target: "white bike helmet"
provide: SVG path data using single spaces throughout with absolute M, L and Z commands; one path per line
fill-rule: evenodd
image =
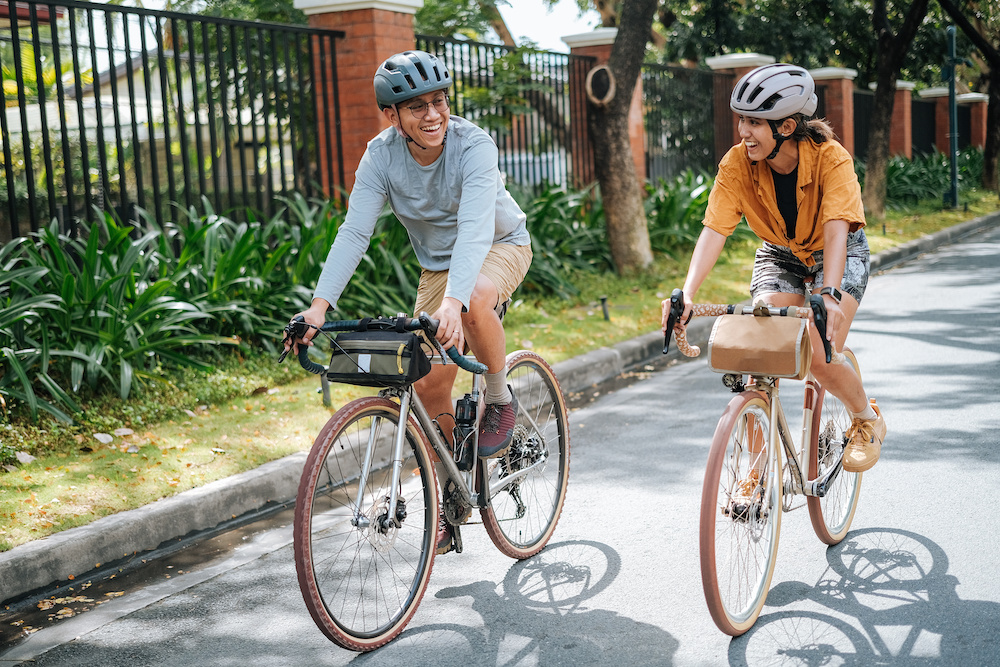
M 730 106 L 734 112 L 742 115 L 777 121 L 799 113 L 807 117 L 812 116 L 817 107 L 818 99 L 815 93 L 815 84 L 812 78 L 804 68 L 798 66 L 785 64 L 773 64 L 756 68 L 742 77 L 732 92 Z
M 374 77 L 374 88 L 379 109 L 384 109 L 422 94 L 450 88 L 452 84 L 452 79 L 446 67 L 437 57 L 424 51 L 414 50 L 396 54 L 384 61 L 378 68 Z
M 730 105 L 732 111 L 743 116 L 766 119 L 770 125 L 776 145 L 766 159 L 774 159 L 787 137 L 778 132 L 778 122 L 796 114 L 810 117 L 815 113 L 818 103 L 814 80 L 803 67 L 785 64 L 772 64 L 755 68 L 741 78 L 732 91 Z

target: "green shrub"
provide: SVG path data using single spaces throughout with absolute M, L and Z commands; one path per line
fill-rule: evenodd
M 569 298 L 577 294 L 577 290 L 567 277 L 574 271 L 598 272 L 612 270 L 614 267 L 606 238 L 603 203 L 595 184 L 583 190 L 571 191 L 562 186 L 550 186 L 524 207 L 527 220 L 527 226 L 531 237 L 533 260 L 522 288 L 525 292 Z
M 156 230 L 141 234 L 129 225 L 120 225 L 108 214 L 82 230 L 85 240 L 73 239 L 59 232 L 56 223 L 10 245 L 14 250 L 4 255 L 7 270 L 0 278 L 0 293 L 6 302 L 3 322 L 11 344 L 4 348 L 0 393 L 25 404 L 35 419 L 41 409 L 67 421 L 63 408 L 76 412 L 80 407 L 69 394 L 85 386 L 95 392 L 109 387 L 126 399 L 140 381 L 157 381 L 161 375 L 155 370 L 159 363 L 206 368 L 210 366 L 191 353 L 191 347 L 232 342 L 200 331 L 199 326 L 213 315 L 171 295 L 174 284 L 170 278 L 159 275 L 162 262 L 156 250 L 160 234 Z
M 942 152 L 928 155 L 919 155 L 909 159 L 902 156 L 893 156 L 888 163 L 886 171 L 886 205 L 891 208 L 898 209 L 923 201 L 942 200 L 944 195 L 951 190 L 951 165 L 948 156 Z M 982 149 L 969 147 L 959 152 L 957 162 L 958 185 L 960 190 L 978 187 L 982 180 L 984 158 Z M 864 162 L 856 161 L 855 168 L 863 187 L 866 169 Z
M 703 227 L 703 221 L 713 180 L 711 176 L 703 172 L 697 174 L 690 169 L 671 180 L 659 179 L 655 187 L 651 184 L 646 185 L 647 196 L 645 203 L 651 245 L 654 251 L 664 253 L 676 258 L 679 253 L 688 250 L 694 246 Z

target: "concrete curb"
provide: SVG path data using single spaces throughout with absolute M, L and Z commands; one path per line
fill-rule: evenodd
M 306 455 L 302 452 L 266 464 L 256 469 L 163 499 L 141 508 L 102 518 L 88 525 L 70 529 L 17 547 L 0 555 L 0 601 L 12 601 L 32 592 L 66 582 L 70 576 L 78 578 L 92 572 L 102 564 L 147 551 L 196 532 L 209 530 L 272 503 L 284 503 L 294 498 Z M 661 358 L 663 337 L 658 331 L 606 348 L 602 348 L 553 365 L 564 392 L 574 393 L 615 377 L 632 368 Z M 882 270 L 985 228 L 1000 225 L 999 211 L 886 251 L 872 258 L 872 271 Z M 713 319 L 703 318 L 692 323 L 688 332 L 690 343 L 705 347 Z M 674 347 L 669 357 L 679 357 Z

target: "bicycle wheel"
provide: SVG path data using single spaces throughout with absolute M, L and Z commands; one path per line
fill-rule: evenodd
M 720 630 L 734 637 L 746 632 L 757 619 L 766 598 L 775 565 L 780 528 L 782 498 L 780 452 L 764 446 L 769 436 L 769 411 L 766 401 L 756 392 L 746 391 L 733 398 L 720 419 L 714 435 L 704 479 L 700 519 L 700 557 L 704 592 L 710 613 Z M 739 493 L 738 487 L 751 477 L 751 470 L 759 471 L 759 481 L 747 495 Z
M 488 534 L 499 550 L 508 556 L 519 559 L 528 558 L 542 549 L 551 537 L 564 504 L 569 471 L 569 433 L 567 411 L 559 383 L 550 366 L 537 354 L 527 351 L 517 351 L 507 356 L 507 380 L 517 397 L 519 405 L 512 444 L 507 454 L 499 458 L 480 461 L 479 474 L 489 490 L 486 506 L 481 509 L 481 515 Z M 522 475 L 506 486 L 504 481 L 512 475 Z
M 852 422 L 852 415 L 840 400 L 817 385 L 815 404 L 813 408 L 812 434 L 807 455 L 807 475 L 809 479 L 815 479 L 840 460 L 846 441 L 846 433 Z M 828 545 L 838 544 L 848 533 L 859 499 L 862 473 L 852 473 L 841 469 L 829 486 L 824 497 L 808 497 L 807 503 L 813 528 L 819 539 Z M 859 366 L 853 353 L 845 347 L 844 354 L 860 377 Z
M 361 651 L 372 650 L 396 638 L 412 617 L 426 589 L 434 558 L 438 515 L 437 486 L 425 438 L 411 418 L 406 432 L 398 499 L 390 518 L 391 464 L 393 442 L 399 427 L 399 405 L 381 397 L 358 398 L 340 409 L 324 426 L 310 451 L 300 483 L 295 510 L 293 542 L 298 581 L 310 615 L 328 638 L 346 649 Z M 371 468 L 357 504 L 361 470 L 370 441 L 373 448 Z

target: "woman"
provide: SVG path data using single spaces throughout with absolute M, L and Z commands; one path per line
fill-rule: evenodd
M 731 108 L 738 116 L 740 143 L 730 149 L 721 161 L 704 220 L 704 228 L 694 250 L 684 286 L 685 301 L 683 322 L 689 317 L 694 295 L 718 260 L 726 240 L 743 217 L 764 244 L 756 252 L 750 290 L 753 301 L 780 307 L 802 304 L 808 290 L 823 297 L 828 312 L 827 337 L 838 351 L 842 348 L 867 285 L 870 269 L 870 252 L 863 229 L 865 221 L 860 188 L 849 152 L 833 138 L 832 127 L 824 120 L 811 118 L 817 107 L 814 82 L 806 70 L 795 65 L 775 64 L 756 68 L 741 78 L 731 94 Z M 843 461 L 844 469 L 852 473 L 870 469 L 877 462 L 887 428 L 874 399 L 868 399 L 859 376 L 849 365 L 827 364 L 823 355 L 813 355 L 811 371 L 815 378 L 850 410 L 854 416 Z M 822 349 L 822 342 L 814 327 L 810 327 L 813 349 Z M 664 332 L 666 327 L 670 303 L 669 299 L 662 301 Z

